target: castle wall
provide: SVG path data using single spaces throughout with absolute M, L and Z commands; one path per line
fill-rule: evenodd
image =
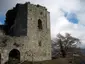
M 2 47 L 0 47 L 1 51 L 0 49 L 1 57 L 1 64 L 3 64 L 9 60 L 9 54 L 11 50 L 16 49 L 20 52 L 20 61 L 22 62 L 26 60 L 30 61 L 34 60 L 32 61 L 38 61 L 51 60 L 51 45 L 50 30 L 50 16 L 46 8 L 38 5 L 35 5 L 28 3 L 21 5 L 17 5 L 19 6 L 18 9 L 17 15 L 15 21 L 15 22 L 12 28 L 13 28 L 14 36 L 6 36 L 7 38 L 6 42 L 6 46 Z M 39 29 L 38 22 L 40 19 L 42 23 L 42 29 Z
M 27 34 L 29 38 L 29 44 L 30 42 L 32 46 L 31 47 L 34 51 L 35 55 L 34 58 L 35 56 L 35 61 L 50 60 L 51 58 L 51 42 L 50 39 L 51 41 L 50 36 L 50 26 L 48 26 L 49 22 L 47 25 L 47 21 L 50 22 L 49 19 L 48 21 L 49 18 L 47 14 L 48 13 L 46 8 L 41 6 L 38 6 L 40 7 L 30 4 L 28 4 L 28 17 L 27 15 L 28 19 L 28 30 Z M 40 31 L 38 28 L 38 22 L 39 18 L 42 22 L 42 28 Z M 39 42 L 41 41 L 41 46 L 39 46 Z M 48 20 L 47 18 L 48 17 Z M 28 47 L 29 49 L 29 46 Z
M 25 44 L 29 41 L 28 40 L 27 38 L 29 37 L 14 37 L 6 36 L 7 38 L 7 42 L 6 40 L 7 45 L 2 47 L 1 48 L 1 52 L 0 50 L 1 56 L 1 64 L 3 64 L 9 60 L 9 54 L 11 50 L 16 49 L 20 52 L 20 61 L 28 60 L 25 58 L 27 57 L 26 54 L 27 56 L 27 51 L 30 51 L 28 50 L 30 49 L 27 50 L 27 44 Z M 29 53 L 30 52 L 28 52 L 28 53 Z
M 19 6 L 18 4 L 18 9 L 17 14 L 14 25 L 13 24 L 13 28 L 14 36 L 27 36 L 27 4 L 20 4 Z

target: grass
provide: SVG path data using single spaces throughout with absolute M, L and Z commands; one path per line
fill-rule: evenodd
M 13 62 L 8 64 L 80 64 L 81 60 L 81 58 L 75 57 L 70 57 L 68 58 L 59 58 L 52 60 L 40 61 L 37 62 L 25 61 L 21 63 L 16 63 L 18 62 L 10 61 Z
M 50 60 L 38 62 L 34 62 L 34 63 L 28 61 L 24 61 L 23 63 L 20 64 L 69 64 L 67 59 L 65 58 L 58 58 L 60 59 Z

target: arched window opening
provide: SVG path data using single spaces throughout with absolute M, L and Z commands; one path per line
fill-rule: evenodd
M 38 23 L 38 29 L 41 30 L 42 28 L 42 22 L 39 18 Z
M 18 63 L 20 62 L 20 52 L 16 49 L 14 49 L 10 51 L 9 56 L 9 62 L 12 64 L 13 62 Z

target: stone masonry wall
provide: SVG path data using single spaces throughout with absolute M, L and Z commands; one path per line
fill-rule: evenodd
M 25 3 L 27 4 L 24 4 L 18 8 L 18 12 L 16 13 L 18 13 L 15 20 L 14 30 L 16 35 L 20 34 L 18 33 L 21 32 L 23 28 L 22 26 L 25 26 L 24 30 L 26 27 L 25 34 L 26 35 L 19 35 L 18 37 L 16 36 L 10 36 L 2 35 L 5 36 L 4 38 L 6 37 L 7 39 L 5 43 L 6 43 L 6 46 L 2 47 L 0 47 L 1 59 L 1 64 L 3 64 L 8 61 L 9 57 L 9 54 L 11 50 L 16 49 L 20 52 L 20 61 L 22 62 L 26 60 L 30 61 L 34 60 L 32 61 L 38 61 L 51 60 L 51 45 L 50 30 L 50 17 L 46 8 L 39 5 L 34 5 L 29 3 Z M 38 22 L 39 18 L 42 22 L 42 28 L 40 31 L 38 27 Z M 25 24 L 22 23 L 25 22 Z M 27 24 L 27 28 L 26 26 Z
M 28 31 L 27 34 L 29 38 L 30 41 L 29 42 L 31 43 L 32 47 L 31 47 L 34 51 L 35 55 L 35 59 L 36 61 L 49 60 L 51 59 L 51 46 L 50 31 L 50 25 L 48 29 L 47 26 L 48 28 L 47 23 L 48 19 L 47 18 L 47 14 L 48 12 L 46 8 L 38 5 L 28 4 L 28 15 L 27 13 L 28 17 L 27 15 L 28 19 L 27 17 L 28 21 L 28 25 L 27 23 L 28 27 Z M 42 30 L 39 30 L 38 27 L 38 22 L 39 18 L 42 22 Z M 39 44 L 39 41 L 41 41 L 41 46 L 37 45 Z

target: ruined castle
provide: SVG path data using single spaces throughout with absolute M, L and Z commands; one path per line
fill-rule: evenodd
M 38 5 L 30 4 L 30 2 L 28 2 L 24 4 L 18 4 L 12 9 L 7 11 L 6 16 L 5 24 L 4 25 L 0 25 L 0 62 L 1 64 L 5 64 L 7 61 L 11 61 L 14 58 L 18 59 L 20 62 L 27 61 L 25 60 L 30 61 L 38 61 L 51 60 L 51 45 L 50 30 L 50 14 L 45 7 Z

